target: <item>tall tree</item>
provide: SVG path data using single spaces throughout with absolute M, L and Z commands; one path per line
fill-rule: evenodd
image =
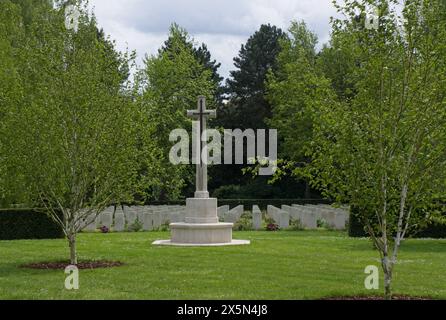
M 205 43 L 198 46 L 197 45 L 192 37 L 182 28 L 174 22 L 171 27 L 169 36 L 160 49 L 159 52 L 171 52 L 173 48 L 172 46 L 174 41 L 181 41 L 184 47 L 191 51 L 199 64 L 211 72 L 214 85 L 214 99 L 216 104 L 221 105 L 224 97 L 224 89 L 222 85 L 223 77 L 219 74 L 218 70 L 222 65 L 214 59 L 213 61 L 211 53 Z
M 337 45 L 352 56 L 355 63 L 348 72 L 354 86 L 355 96 L 342 102 L 322 105 L 313 121 L 314 140 L 311 145 L 312 163 L 308 172 L 313 175 L 315 185 L 323 190 L 327 196 L 349 203 L 358 210 L 379 253 L 385 278 L 384 283 L 385 295 L 389 300 L 392 295 L 392 281 L 400 247 L 410 228 L 415 228 L 419 222 L 430 218 L 434 213 L 430 208 L 445 195 L 446 187 L 446 94 L 446 19 L 442 0 L 411 0 L 404 3 L 400 14 L 397 0 L 382 0 L 378 1 L 349 1 L 337 6 L 346 19 L 334 21 L 333 32 Z M 380 13 L 378 28 L 365 28 L 364 14 L 358 18 L 357 12 L 363 12 L 368 4 L 376 6 Z
M 352 79 L 350 76 L 357 62 L 353 59 L 352 51 L 347 49 L 344 45 L 340 45 L 341 39 L 344 37 L 348 37 L 348 34 L 343 34 L 339 33 L 336 37 L 332 37 L 329 44 L 325 44 L 322 49 L 318 54 L 317 61 L 318 67 L 323 73 L 326 78 L 330 80 L 333 88 L 340 99 L 345 100 L 351 99 L 356 93 L 354 84 Z
M 166 170 L 164 175 L 160 174 L 164 183 L 158 191 L 157 199 L 177 198 L 182 187 L 193 179 L 190 166 L 175 166 L 169 163 L 169 152 L 173 144 L 169 139 L 170 132 L 175 129 L 185 129 L 191 132 L 191 119 L 187 118 L 186 111 L 196 106 L 198 96 L 205 95 L 210 102 L 214 101 L 215 85 L 212 78 L 212 72 L 197 60 L 189 35 L 186 31 L 174 24 L 170 29 L 169 40 L 156 56 L 150 56 L 145 59 L 145 67 L 138 75 L 138 92 L 142 92 L 137 101 L 141 112 L 147 116 L 147 126 L 151 128 L 152 132 L 146 136 L 154 141 L 163 151 L 159 158 L 165 165 Z
M 24 24 L 27 30 L 33 22 L 35 16 L 37 11 L 41 12 L 38 14 L 44 14 L 44 12 L 49 13 L 53 7 L 55 1 L 51 0 L 8 0 L 17 5 L 21 12 L 21 20 Z
M 318 68 L 316 50 L 317 36 L 307 28 L 306 23 L 293 21 L 289 30 L 289 38 L 281 40 L 282 50 L 279 54 L 277 60 L 277 71 L 269 73 L 266 85 L 267 99 L 272 106 L 272 116 L 267 123 L 272 127 L 277 129 L 280 134 L 279 150 L 281 168 L 276 172 L 275 179 L 281 178 L 289 172 L 300 180 L 304 178 L 300 169 L 310 160 L 305 153 L 306 147 L 313 139 L 313 118 L 317 112 L 320 104 L 327 103 L 334 99 L 333 93 L 329 82 Z M 305 198 L 310 198 L 310 188 L 306 182 Z
M 98 39 L 96 21 L 86 13 L 84 6 L 78 6 L 81 10 L 79 33 L 64 29 L 64 7 L 57 9 L 38 8 L 33 12 L 32 21 L 23 44 L 23 52 L 19 59 L 27 63 L 18 63 L 23 91 L 22 99 L 10 111 L 4 130 L 8 158 L 14 170 L 24 177 L 26 189 L 33 204 L 46 207 L 48 213 L 62 228 L 68 240 L 70 251 L 70 260 L 73 265 L 77 263 L 76 241 L 78 232 L 105 207 L 117 201 L 130 200 L 139 189 L 138 170 L 141 166 L 141 149 L 138 144 L 133 105 L 123 94 L 122 72 L 116 65 L 115 55 L 110 55 L 110 48 Z M 157 163 L 157 156 L 145 160 L 154 168 Z M 121 61 L 129 63 L 124 54 Z
M 271 106 L 265 98 L 265 81 L 269 70 L 276 71 L 276 58 L 280 50 L 280 40 L 287 37 L 279 27 L 269 25 L 263 25 L 249 38 L 246 44 L 241 47 L 238 57 L 234 58 L 234 64 L 237 70 L 231 72 L 231 77 L 227 82 L 227 88 L 231 102 L 227 107 L 231 109 L 223 113 L 223 115 L 228 114 L 228 118 L 221 118 L 220 123 L 227 128 L 239 128 L 243 129 L 250 128 L 254 129 L 261 128 L 266 128 L 265 119 L 271 116 Z
M 240 49 L 238 56 L 234 58 L 234 64 L 237 69 L 231 72 L 226 84 L 227 102 L 218 106 L 218 117 L 214 123 L 218 126 L 228 129 L 267 129 L 266 119 L 271 116 L 271 106 L 265 98 L 265 83 L 268 72 L 276 70 L 276 59 L 280 49 L 280 40 L 287 38 L 282 29 L 269 25 L 261 25 L 259 30 L 254 33 Z M 217 166 L 210 169 L 210 188 L 214 189 L 226 185 L 244 185 L 253 183 L 251 177 L 243 174 L 244 165 L 226 165 L 224 166 Z M 256 187 L 263 186 L 262 194 L 270 192 L 272 187 L 268 185 L 266 177 L 258 177 Z
M 23 184 L 22 175 L 17 172 L 11 172 L 12 164 L 7 154 L 9 142 L 6 138 L 6 124 L 9 120 L 11 113 L 15 106 L 19 105 L 23 94 L 23 89 L 21 83 L 21 76 L 18 64 L 18 61 L 22 53 L 22 47 L 24 40 L 24 29 L 22 21 L 20 8 L 9 1 L 1 1 L 0 4 L 0 204 L 5 206 L 9 203 L 19 203 L 24 201 L 22 189 L 24 188 L 18 185 Z M 22 183 L 16 183 L 18 180 Z

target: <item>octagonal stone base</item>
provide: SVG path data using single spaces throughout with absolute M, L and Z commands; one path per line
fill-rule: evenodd
M 216 223 L 202 224 L 180 223 L 174 223 L 170 225 L 172 237 L 172 240 L 165 240 L 155 241 L 153 245 L 176 246 L 218 246 L 241 245 L 246 245 L 250 244 L 250 241 L 244 240 L 232 240 L 232 231 L 233 223 Z
M 153 245 L 182 246 L 215 246 L 238 245 L 245 245 L 250 244 L 250 241 L 232 239 L 232 233 L 233 223 L 219 223 L 217 212 L 217 199 L 205 197 L 207 193 L 202 194 L 198 192 L 195 198 L 189 198 L 186 202 L 186 214 L 184 223 L 174 223 L 170 224 L 171 234 L 171 240 L 154 241 Z

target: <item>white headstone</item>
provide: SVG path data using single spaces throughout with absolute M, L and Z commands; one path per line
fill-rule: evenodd
M 254 230 L 260 230 L 262 227 L 262 213 L 259 207 L 255 205 L 254 204 L 252 212 L 253 226 Z
M 137 218 L 140 223 L 143 223 L 144 217 L 144 207 L 142 206 L 135 206 L 134 209 L 136 212 Z
M 90 232 L 94 232 L 97 228 L 97 222 L 98 218 L 96 213 L 91 213 L 85 220 L 82 224 L 86 226 L 83 229 L 83 231 Z
M 281 209 L 279 213 L 280 215 L 280 221 L 279 226 L 281 229 L 285 229 L 289 228 L 290 224 L 290 216 L 288 212 L 282 210 Z
M 137 215 L 136 211 L 134 207 L 124 206 L 124 212 L 126 221 L 127 229 L 135 223 L 137 219 Z
M 162 221 L 161 212 L 158 210 L 154 210 L 154 211 L 152 215 L 152 224 L 153 230 L 156 230 L 160 228 L 162 223 Z
M 225 215 L 226 215 L 228 211 L 229 213 L 230 208 L 229 205 L 223 205 L 225 206 L 218 207 L 217 210 L 217 214 L 220 220 L 224 220 Z
M 113 223 L 113 219 L 114 207 L 107 207 L 100 215 L 100 227 L 104 226 L 110 229 Z
M 116 209 L 114 217 L 114 231 L 118 232 L 122 232 L 125 231 L 125 216 L 121 206 L 120 205 L 116 207 Z
M 243 205 L 239 205 L 226 213 L 224 217 L 224 221 L 230 223 L 234 223 L 238 222 L 243 214 L 244 210 L 244 206 Z
M 153 230 L 153 213 L 149 212 L 145 212 L 144 214 L 143 221 L 143 230 L 145 231 L 149 231 Z
M 311 210 L 307 207 L 299 205 L 293 205 L 292 210 L 291 216 L 299 219 L 302 225 L 305 229 L 317 229 L 317 220 L 318 218 L 316 214 Z

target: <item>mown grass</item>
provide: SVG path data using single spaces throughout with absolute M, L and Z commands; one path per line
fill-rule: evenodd
M 153 240 L 170 238 L 168 232 L 141 233 L 83 234 L 79 235 L 78 250 L 80 259 L 115 260 L 123 262 L 125 266 L 110 269 L 80 270 L 80 290 L 68 292 L 64 287 L 65 275 L 63 271 L 22 269 L 18 266 L 29 263 L 66 260 L 68 254 L 67 243 L 63 240 L 19 241 L 0 241 L 0 299 L 237 299 L 246 300 L 269 299 L 318 299 L 323 297 L 380 294 L 382 290 L 373 293 L 364 289 L 364 270 L 367 265 L 379 265 L 378 254 L 367 239 L 351 239 L 344 233 L 331 231 L 306 231 L 302 232 L 235 232 L 235 238 L 252 240 L 251 246 L 211 248 L 191 248 L 155 247 L 151 245 Z M 395 272 L 394 292 L 400 294 L 446 299 L 446 240 L 409 240 L 404 243 Z

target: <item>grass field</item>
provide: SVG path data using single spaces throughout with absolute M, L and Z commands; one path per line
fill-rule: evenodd
M 61 271 L 20 269 L 20 265 L 28 263 L 66 260 L 68 253 L 66 242 L 62 240 L 20 241 L 0 241 L 0 299 L 238 299 L 245 300 L 268 299 L 315 299 L 334 296 L 381 294 L 382 290 L 373 293 L 364 289 L 364 270 L 367 265 L 379 265 L 378 253 L 373 250 L 368 239 L 350 239 L 345 233 L 324 231 L 302 232 L 245 232 L 235 233 L 235 238 L 252 240 L 251 246 L 211 248 L 179 248 L 150 246 L 153 240 L 170 238 L 168 233 L 139 233 L 85 234 L 79 235 L 78 250 L 80 259 L 115 260 L 123 262 L 125 266 L 110 269 L 80 270 L 80 288 L 77 292 L 64 290 L 65 273 Z M 410 240 L 404 243 L 395 273 L 394 292 L 400 294 L 446 299 L 446 240 Z

